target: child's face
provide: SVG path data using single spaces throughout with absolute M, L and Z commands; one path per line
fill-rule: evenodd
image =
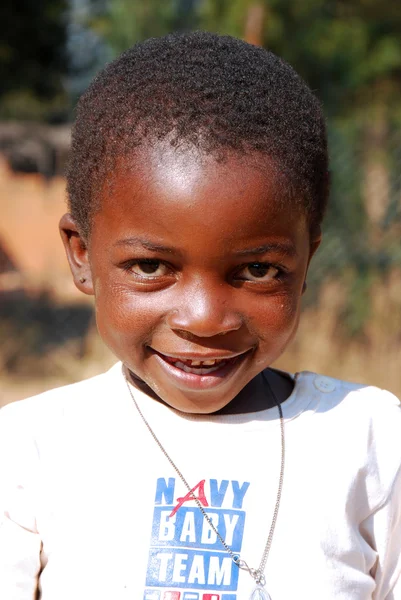
M 163 143 L 151 149 L 140 149 L 129 166 L 120 167 L 114 178 L 113 188 L 103 194 L 100 210 L 95 215 L 87 254 L 78 243 L 76 235 L 70 236 L 68 246 L 77 280 L 84 271 L 88 281 L 78 285 L 84 292 L 95 294 L 97 322 L 101 336 L 119 359 L 166 403 L 184 412 L 207 413 L 217 411 L 226 405 L 259 373 L 279 357 L 295 333 L 298 322 L 301 296 L 309 261 L 320 240 L 310 238 L 307 220 L 301 209 L 280 209 L 280 196 L 282 188 L 267 159 L 256 168 L 256 160 L 232 155 L 223 164 L 190 150 L 177 151 Z

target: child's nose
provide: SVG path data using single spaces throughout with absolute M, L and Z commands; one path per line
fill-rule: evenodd
M 210 337 L 225 334 L 240 329 L 243 324 L 242 316 L 236 311 L 232 301 L 232 290 L 224 290 L 222 285 L 210 286 L 200 284 L 195 286 L 190 290 L 186 290 L 180 298 L 179 305 L 175 307 L 168 313 L 167 322 L 170 328 L 187 332 L 195 336 L 202 337 Z

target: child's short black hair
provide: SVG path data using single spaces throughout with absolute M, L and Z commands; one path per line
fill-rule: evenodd
M 328 161 L 325 123 L 319 102 L 304 82 L 288 64 L 270 52 L 232 37 L 203 32 L 192 32 L 148 40 L 133 46 L 100 72 L 79 101 L 73 134 L 71 158 L 67 177 L 70 209 L 84 237 L 89 234 L 91 217 L 97 206 L 96 199 L 117 158 L 127 155 L 142 143 L 168 137 L 173 144 L 192 144 L 221 160 L 227 150 L 245 153 L 256 151 L 267 155 L 277 163 L 285 175 L 290 197 L 304 204 L 313 227 L 320 224 L 326 207 L 328 192 Z

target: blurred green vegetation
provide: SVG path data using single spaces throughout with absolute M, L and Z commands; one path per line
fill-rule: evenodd
M 63 85 L 63 77 L 67 74 L 68 62 L 66 51 L 68 0 L 26 0 L 20 1 L 4 0 L 0 5 L 0 62 L 2 75 L 0 79 L 0 119 L 25 119 L 42 120 L 52 115 L 57 118 L 59 113 L 65 112 L 68 103 L 67 95 Z
M 20 110 L 25 117 L 32 102 L 34 118 L 41 112 L 36 103 L 57 103 L 62 106 L 68 91 L 68 80 L 79 68 L 73 58 L 74 53 L 86 54 L 84 64 L 92 52 L 99 67 L 105 55 L 96 57 L 100 48 L 92 43 L 94 38 L 109 51 L 108 57 L 118 54 L 138 40 L 176 30 L 206 29 L 240 37 L 247 37 L 247 28 L 253 12 L 258 41 L 290 62 L 322 99 L 328 116 L 349 116 L 361 111 L 371 114 L 378 106 L 385 106 L 392 112 L 400 113 L 401 71 L 401 5 L 393 0 L 259 0 L 48 0 L 16 2 L 5 0 L 0 7 L 0 63 L 3 71 L 0 86 L 0 107 L 3 118 L 12 112 L 18 93 L 23 101 L 14 109 L 17 117 Z M 73 30 L 79 24 L 81 39 L 88 43 L 87 49 Z
M 401 88 L 401 5 L 393 0 L 266 0 L 48 0 L 16 2 L 6 0 L 0 6 L 0 63 L 3 71 L 0 86 L 0 116 L 20 115 L 25 119 L 31 105 L 33 119 L 44 113 L 39 104 L 48 105 L 51 111 L 57 104 L 64 109 L 70 80 L 84 67 L 92 74 L 94 62 L 99 67 L 106 57 L 113 57 L 139 40 L 177 30 L 202 29 L 249 38 L 249 27 L 254 30 L 257 42 L 287 59 L 323 100 L 327 116 L 350 117 L 364 113 L 370 118 L 379 110 L 385 110 L 401 118 L 400 98 Z M 99 45 L 107 49 L 107 53 L 99 53 Z M 92 64 L 87 66 L 92 52 Z

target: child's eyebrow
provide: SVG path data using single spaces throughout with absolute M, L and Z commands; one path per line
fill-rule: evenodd
M 271 252 L 278 252 L 292 257 L 298 255 L 295 246 L 291 243 L 274 242 L 263 245 L 232 252 L 235 256 L 262 255 Z M 114 245 L 115 247 L 124 246 L 141 246 L 146 249 L 154 252 L 167 253 L 177 255 L 183 254 L 177 249 L 163 245 L 145 238 L 137 237 L 131 237 L 119 240 Z
M 149 240 L 145 238 L 135 237 L 132 237 L 119 240 L 114 244 L 115 247 L 124 246 L 141 246 L 146 249 L 151 251 L 158 252 L 174 254 L 181 254 L 178 250 Z
M 275 243 L 270 243 L 253 248 L 249 248 L 235 252 L 237 256 L 253 255 L 258 254 L 260 255 L 275 251 L 290 256 L 296 256 L 297 252 L 295 247 L 292 243 L 288 243 L 274 242 Z

